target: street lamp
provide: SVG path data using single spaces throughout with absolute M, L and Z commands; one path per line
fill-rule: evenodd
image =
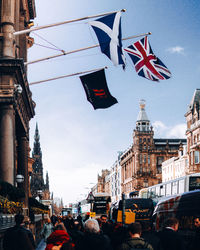
M 24 176 L 20 174 L 16 175 L 16 182 L 19 183 L 23 183 L 24 181 Z

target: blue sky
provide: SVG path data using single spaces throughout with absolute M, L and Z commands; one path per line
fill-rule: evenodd
M 90 103 L 86 101 L 86 96 L 78 76 L 39 84 L 30 86 L 36 106 L 36 114 L 30 125 L 30 146 L 33 147 L 33 138 L 37 121 L 39 128 L 41 145 L 43 156 L 44 175 L 48 170 L 50 181 L 50 189 L 54 192 L 54 196 L 62 197 L 65 203 L 74 202 L 88 192 L 87 188 L 97 181 L 97 175 L 102 169 L 109 168 L 117 158 L 117 152 L 125 150 L 132 142 L 132 134 L 139 110 L 139 99 L 146 99 L 146 112 L 154 128 L 156 138 L 163 137 L 184 137 L 186 124 L 184 115 L 191 100 L 195 89 L 199 88 L 200 68 L 200 52 L 199 48 L 200 32 L 200 20 L 199 16 L 200 2 L 193 0 L 110 0 L 83 0 L 68 1 L 62 0 L 36 0 L 36 7 L 37 17 L 34 22 L 35 26 L 49 24 L 122 9 L 126 9 L 126 13 L 122 13 L 122 36 L 126 37 L 152 31 L 149 41 L 154 52 L 164 63 L 172 73 L 172 79 L 156 83 L 138 76 L 128 55 L 126 72 L 119 66 L 115 67 L 109 59 L 97 48 L 34 64 L 28 66 L 28 79 L 30 83 L 35 81 L 107 66 L 106 77 L 111 94 L 118 100 L 118 104 L 104 110 L 94 110 Z M 97 44 L 97 37 L 87 22 L 95 19 L 85 20 L 85 21 L 68 24 L 31 33 L 36 43 L 49 46 L 45 41 L 39 38 L 37 34 L 66 51 L 70 51 Z M 28 61 L 60 53 L 60 52 L 35 45 L 29 49 Z M 124 48 L 139 39 L 123 41 Z

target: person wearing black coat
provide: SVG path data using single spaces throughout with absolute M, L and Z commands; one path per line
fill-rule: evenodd
M 80 241 L 75 244 L 76 250 L 110 250 L 112 249 L 109 237 L 105 235 L 100 232 L 100 228 L 98 223 L 97 220 L 93 219 L 88 219 L 85 223 L 85 231 L 84 235 L 80 240 Z
M 177 231 L 178 229 L 179 223 L 177 219 L 175 218 L 170 218 L 166 220 L 164 229 L 162 231 L 158 232 L 158 236 L 160 239 L 164 250 L 186 250 L 183 239 L 182 238 Z
M 151 244 L 154 250 L 163 250 L 160 238 L 158 237 L 156 232 L 152 230 L 151 225 L 152 224 L 148 221 L 143 221 L 142 223 L 141 221 L 142 228 L 142 232 L 141 237 L 147 241 L 147 242 Z
M 199 250 L 200 248 L 200 216 L 196 216 L 198 217 L 194 217 L 195 234 L 193 241 L 189 249 L 192 250 Z
M 16 224 L 14 227 L 8 229 L 5 233 L 3 240 L 3 249 L 6 250 L 33 250 L 35 249 L 35 245 L 33 237 L 30 231 L 23 227 L 22 222 L 23 224 L 24 216 L 20 214 L 18 214 L 15 216 L 15 220 Z

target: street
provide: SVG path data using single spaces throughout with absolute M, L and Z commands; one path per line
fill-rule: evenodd
M 37 250 L 45 250 L 46 244 L 44 241 L 45 240 L 41 240 L 36 249 Z

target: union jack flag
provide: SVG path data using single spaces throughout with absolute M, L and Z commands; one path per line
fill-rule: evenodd
M 156 81 L 168 79 L 172 76 L 170 72 L 160 59 L 155 56 L 148 41 L 148 37 L 147 36 L 142 39 L 129 46 L 128 48 L 124 49 L 128 54 L 132 60 L 135 66 L 136 71 L 138 75 L 146 78 L 153 81 Z

